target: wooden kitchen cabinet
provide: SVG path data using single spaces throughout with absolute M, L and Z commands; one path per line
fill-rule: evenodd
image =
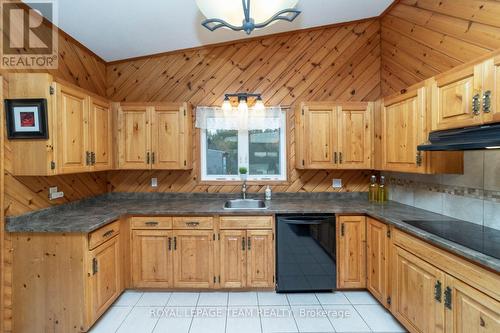
M 500 122 L 500 55 L 498 55 L 493 58 L 488 60 L 483 63 L 483 79 L 482 112 L 483 124 Z M 487 103 L 485 109 L 485 102 Z
M 186 103 L 168 104 L 121 103 L 118 109 L 118 122 L 117 126 L 118 136 L 118 168 L 123 169 L 188 169 L 192 168 L 191 110 Z
M 220 288 L 274 288 L 275 274 L 273 217 L 269 216 L 225 216 L 220 218 Z
M 33 176 L 42 176 L 108 170 L 112 168 L 111 145 L 112 128 L 109 102 L 101 97 L 60 80 L 55 80 L 50 74 L 36 73 L 9 73 L 9 97 L 13 99 L 22 98 L 43 98 L 47 100 L 47 119 L 48 139 L 26 140 L 13 140 L 9 142 L 12 152 L 12 171 L 14 175 Z
M 90 134 L 89 138 L 91 147 L 91 161 L 93 165 L 93 171 L 98 171 L 109 170 L 113 168 L 112 151 L 112 132 L 113 128 L 112 123 L 112 114 L 110 108 L 110 103 L 106 100 L 95 97 L 91 97 L 89 102 L 90 104 L 89 126 L 90 130 Z
M 215 282 L 214 263 L 214 234 L 212 230 L 174 230 L 173 247 L 174 281 L 174 286 L 181 288 L 212 288 Z
M 337 223 L 337 287 L 342 289 L 357 288 L 366 288 L 366 216 L 339 216 Z
M 366 262 L 367 268 L 367 288 L 380 303 L 388 306 L 387 302 L 389 278 L 389 250 L 390 230 L 387 225 L 371 218 L 367 218 L 366 226 L 367 252 L 367 258 Z
M 91 262 L 89 269 L 90 273 L 89 284 L 90 302 L 90 322 L 93 323 L 106 311 L 122 292 L 120 258 L 120 244 L 118 235 L 113 237 L 90 252 Z
M 270 288 L 274 286 L 274 251 L 273 230 L 247 230 L 247 287 L 256 288 Z
M 132 283 L 134 287 L 141 288 L 171 288 L 173 285 L 173 250 L 172 246 L 173 232 L 166 230 L 132 230 Z
M 246 286 L 247 270 L 247 245 L 246 230 L 221 230 L 220 235 L 220 288 L 243 288 Z
M 303 102 L 296 112 L 296 142 L 297 168 L 304 169 L 371 169 L 372 153 L 372 115 L 373 103 L 361 102 L 347 102 L 343 103 L 327 102 Z
M 446 333 L 470 333 L 474 332 L 489 333 L 493 333 L 500 332 L 500 303 L 489 296 L 484 294 L 455 278 L 448 275 L 446 278 L 446 287 L 449 298 L 449 302 L 446 301 L 446 293 L 444 301 L 446 316 Z
M 441 289 L 444 288 L 445 276 L 443 272 L 402 248 L 396 246 L 393 248 L 392 269 L 391 311 L 397 319 L 413 332 L 426 333 L 433 333 L 444 332 L 445 315 L 442 300 Z
M 417 152 L 417 146 L 428 141 L 429 113 L 429 87 L 423 83 L 412 87 L 402 93 L 385 98 L 381 114 L 382 120 L 382 170 L 391 171 L 429 174 L 440 173 L 463 173 L 463 152 Z

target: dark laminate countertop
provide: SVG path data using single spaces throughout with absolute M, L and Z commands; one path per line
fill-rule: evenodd
M 20 216 L 7 218 L 6 228 L 7 232 L 49 232 L 72 233 L 88 233 L 111 222 L 124 215 L 215 215 L 267 215 L 287 213 L 332 213 L 339 214 L 343 213 L 364 214 L 394 226 L 415 236 L 500 273 L 500 259 L 479 252 L 404 222 L 404 220 L 421 220 L 444 221 L 448 224 L 461 221 L 413 207 L 393 202 L 382 204 L 374 204 L 368 203 L 366 194 L 360 193 L 297 193 L 291 194 L 275 193 L 267 210 L 248 210 L 228 211 L 223 209 L 223 204 L 227 199 L 236 198 L 237 194 L 208 194 L 136 193 L 111 193 L 100 196 L 25 214 Z

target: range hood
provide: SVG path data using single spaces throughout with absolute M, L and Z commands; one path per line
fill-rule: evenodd
M 457 151 L 472 150 L 495 149 L 500 149 L 500 123 L 497 124 L 487 125 L 465 128 L 446 130 L 433 132 L 429 134 L 429 142 L 418 146 L 417 151 Z

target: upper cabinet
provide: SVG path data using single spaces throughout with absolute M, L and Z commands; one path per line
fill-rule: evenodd
M 417 146 L 427 141 L 430 118 L 429 82 L 412 87 L 400 94 L 385 98 L 381 114 L 382 132 L 382 169 L 389 171 L 420 173 L 463 173 L 463 152 L 417 152 Z
M 40 74 L 10 73 L 9 78 L 9 98 L 13 99 L 32 98 L 45 98 L 47 102 L 47 111 L 48 139 L 30 140 L 12 140 L 8 143 L 12 150 L 12 171 L 14 175 L 37 176 L 107 170 L 112 168 L 111 139 L 112 132 L 109 102 L 84 90 L 62 82 L 56 81 L 48 74 Z
M 325 102 L 305 102 L 300 105 L 296 112 L 296 160 L 297 168 L 306 169 L 370 169 L 372 165 L 372 115 L 373 103 L 363 102 L 347 102 L 343 103 Z
M 192 124 L 191 117 L 191 111 L 186 103 L 170 104 L 150 104 L 122 103 L 118 110 L 118 168 L 123 169 L 188 169 L 192 168 L 191 131 Z
M 465 65 L 435 77 L 432 86 L 432 131 L 472 126 L 496 122 L 500 122 L 500 101 L 499 97 L 500 88 L 497 82 L 500 80 L 500 55 L 480 63 Z

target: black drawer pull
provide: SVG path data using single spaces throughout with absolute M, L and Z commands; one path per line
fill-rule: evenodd
M 114 233 L 114 230 L 112 229 L 106 232 L 102 235 L 105 239 L 106 238 L 110 236 Z
M 201 223 L 199 222 L 194 221 L 190 222 L 186 222 L 187 227 L 188 226 L 195 227 L 199 225 Z
M 152 221 L 145 222 L 145 225 L 148 226 L 156 226 L 160 223 L 159 222 L 153 221 Z

